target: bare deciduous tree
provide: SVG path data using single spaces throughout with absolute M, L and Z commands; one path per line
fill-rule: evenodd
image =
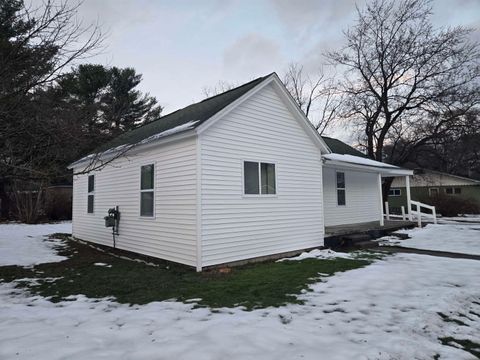
M 342 100 L 341 94 L 336 88 L 333 78 L 329 78 L 321 71 L 312 76 L 305 73 L 303 66 L 297 63 L 291 63 L 288 67 L 283 78 L 284 84 L 300 108 L 310 120 L 321 135 L 334 121 L 337 118 Z
M 389 161 L 401 166 L 416 148 L 459 126 L 465 114 L 479 104 L 479 87 L 480 73 L 478 44 L 468 40 L 472 30 L 461 27 L 436 29 L 431 24 L 431 0 L 373 0 L 363 9 L 358 9 L 358 18 L 354 26 L 345 32 L 346 44 L 343 49 L 329 54 L 330 61 L 346 69 L 342 87 L 345 94 L 345 104 L 348 110 L 344 117 L 359 130 L 361 141 L 369 157 L 381 161 L 385 160 L 384 147 L 390 146 Z M 402 155 L 398 151 L 396 144 L 403 144 Z M 464 123 L 460 126 L 469 126 Z
M 231 82 L 220 80 L 213 86 L 207 86 L 203 87 L 202 92 L 205 98 L 211 97 L 227 91 L 239 86 L 238 84 Z
M 32 186 L 39 188 L 28 190 L 42 192 L 45 179 L 41 165 L 48 158 L 52 164 L 64 154 L 66 148 L 54 145 L 55 141 L 72 135 L 72 128 L 61 134 L 59 123 L 53 119 L 40 123 L 38 95 L 43 89 L 61 76 L 63 72 L 77 61 L 92 55 L 101 49 L 104 37 L 97 24 L 85 25 L 76 17 L 80 2 L 46 0 L 36 7 L 17 0 L 3 0 L 0 7 L 0 170 L 0 183 L 1 215 L 8 216 L 9 208 L 8 186 L 14 188 L 17 181 L 36 181 Z M 52 155 L 51 149 L 58 149 L 58 154 Z

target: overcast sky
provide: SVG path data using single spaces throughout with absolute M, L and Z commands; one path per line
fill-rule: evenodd
M 296 61 L 302 63 L 308 69 L 315 69 L 324 61 L 322 57 L 326 50 L 339 47 L 342 42 L 342 32 L 355 18 L 355 3 L 361 6 L 365 0 L 210 0 L 184 1 L 132 0 L 84 0 L 79 16 L 87 22 L 98 20 L 109 35 L 106 41 L 107 47 L 103 53 L 88 61 L 122 67 L 131 66 L 144 75 L 141 90 L 153 94 L 165 108 L 165 114 L 203 98 L 202 87 L 215 85 L 219 80 L 241 83 L 272 72 L 282 73 L 289 62 Z M 434 24 L 438 26 L 462 25 L 480 28 L 480 0 L 433 0 Z

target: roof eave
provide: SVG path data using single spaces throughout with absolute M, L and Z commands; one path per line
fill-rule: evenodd
M 181 140 L 189 137 L 196 136 L 196 129 L 192 128 L 175 134 L 156 139 L 148 143 L 144 144 L 140 144 L 134 145 L 127 151 L 122 154 L 122 151 L 111 151 L 107 150 L 96 157 L 94 161 L 97 162 L 105 162 L 110 161 L 116 157 L 120 158 L 124 156 L 134 155 L 144 151 L 149 150 L 158 146 L 175 141 Z M 67 169 L 71 170 L 88 164 L 92 162 L 91 158 L 88 157 L 96 154 L 90 154 L 83 158 L 72 163 L 67 166 Z
M 398 167 L 393 168 L 391 167 L 384 167 L 353 163 L 344 161 L 332 160 L 327 159 L 323 159 L 325 166 L 330 166 L 338 168 L 338 167 L 347 169 L 360 170 L 368 172 L 376 173 L 380 173 L 384 177 L 406 176 L 413 175 L 413 170 L 406 169 Z

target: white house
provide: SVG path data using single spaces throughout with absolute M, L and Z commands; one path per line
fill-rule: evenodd
M 123 135 L 101 149 L 100 158 L 107 161 L 128 146 L 128 152 L 112 161 L 100 170 L 74 176 L 73 189 L 73 235 L 77 238 L 108 246 L 113 246 L 112 230 L 104 225 L 108 209 L 118 206 L 120 217 L 115 243 L 117 248 L 193 266 L 199 271 L 204 267 L 322 246 L 326 226 L 376 221 L 382 224 L 381 176 L 409 176 L 411 171 L 370 160 L 337 140 L 320 136 L 293 100 L 277 75 L 273 73 L 170 114 Z M 86 157 L 70 165 L 77 174 L 91 164 L 92 157 Z

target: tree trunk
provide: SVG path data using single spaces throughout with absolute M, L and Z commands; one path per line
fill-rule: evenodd
M 9 220 L 10 218 L 10 199 L 6 191 L 5 186 L 5 182 L 1 181 L 0 182 L 0 218 L 2 219 Z

